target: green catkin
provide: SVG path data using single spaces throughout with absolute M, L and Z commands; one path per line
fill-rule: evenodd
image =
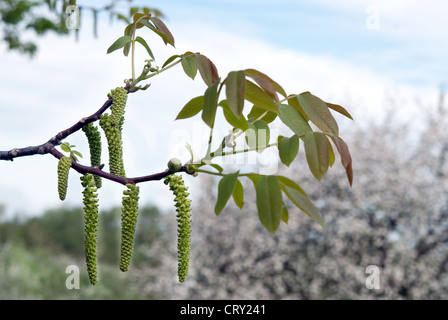
M 59 160 L 58 165 L 57 174 L 58 172 L 58 192 L 60 200 L 65 200 L 67 192 L 68 182 L 69 170 L 71 166 L 71 161 L 70 157 L 66 157 L 64 156 Z
M 97 273 L 97 249 L 98 227 L 98 202 L 97 189 L 95 185 L 94 177 L 92 174 L 88 174 L 81 177 L 81 183 L 84 188 L 83 195 L 84 210 L 85 214 L 84 216 L 85 232 L 85 257 L 88 275 L 91 285 L 96 285 L 98 276 Z
M 97 127 L 92 124 L 94 123 L 89 123 L 82 128 L 87 138 L 90 152 L 90 161 L 92 167 L 99 167 L 101 164 L 101 135 Z M 101 177 L 94 175 L 95 184 L 97 188 L 101 188 L 102 184 Z
M 187 197 L 189 196 L 188 189 L 184 184 L 182 177 L 179 175 L 171 175 L 166 177 L 164 182 L 169 186 L 175 197 L 174 199 L 177 213 L 178 233 L 178 242 L 177 246 L 178 250 L 178 278 L 180 282 L 184 282 L 187 276 L 189 267 L 189 261 L 191 237 L 191 202 Z
M 108 142 L 109 158 L 109 163 L 110 173 L 124 177 L 125 177 L 125 173 L 123 161 L 122 140 L 122 129 L 124 121 L 124 115 L 127 98 L 127 91 L 123 88 L 119 87 L 111 91 L 109 95 L 113 100 L 111 107 L 111 114 L 106 113 L 102 115 L 99 123 L 105 133 Z
M 132 259 L 133 250 L 134 246 L 135 232 L 137 220 L 138 211 L 139 187 L 133 184 L 126 184 L 127 189 L 123 191 L 122 205 L 121 226 L 121 235 L 120 258 L 120 270 L 124 272 L 127 271 Z

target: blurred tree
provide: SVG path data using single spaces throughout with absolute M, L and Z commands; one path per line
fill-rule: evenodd
M 125 0 L 110 0 L 109 3 L 103 6 L 95 6 L 94 2 L 88 2 L 72 0 L 2 0 L 0 3 L 0 24 L 3 29 L 3 40 L 7 45 L 9 50 L 16 51 L 31 57 L 37 52 L 36 38 L 51 32 L 61 36 L 69 35 L 70 31 L 67 27 L 68 19 L 73 19 L 76 25 L 74 31 L 77 39 L 81 21 L 82 13 L 87 12 L 93 16 L 93 34 L 97 37 L 97 27 L 98 15 L 102 13 L 108 13 L 112 22 L 115 19 L 123 20 L 128 23 L 131 16 L 140 8 L 131 6 L 129 10 L 129 14 L 116 11 L 117 4 Z M 155 16 L 163 17 L 163 13 L 156 9 L 144 7 Z M 27 35 L 32 40 L 25 40 Z M 130 4 L 133 0 L 126 0 Z
M 288 224 L 281 224 L 282 233 L 269 234 L 254 218 L 257 214 L 253 194 L 246 192 L 248 208 L 242 212 L 235 206 L 226 208 L 217 219 L 213 212 L 212 192 L 207 193 L 201 201 L 196 201 L 193 217 L 192 263 L 189 287 L 173 288 L 169 267 L 174 257 L 166 259 L 166 266 L 159 269 L 158 277 L 151 278 L 151 290 L 171 289 L 164 296 L 170 298 L 213 299 L 448 299 L 448 164 L 445 159 L 448 150 L 447 109 L 442 94 L 438 108 L 424 106 L 427 116 L 421 118 L 420 131 L 414 123 L 400 122 L 397 114 L 391 111 L 382 123 L 375 123 L 353 129 L 352 153 L 358 160 L 354 169 L 357 176 L 356 188 L 350 189 L 342 182 L 343 170 L 335 170 L 316 186 L 311 175 L 305 176 L 299 160 L 292 172 L 298 172 L 311 198 L 318 199 L 317 205 L 327 220 L 327 231 L 323 232 L 319 225 L 291 206 Z M 380 271 L 380 289 L 367 289 L 366 284 L 368 265 L 377 265 Z M 142 269 L 142 281 L 155 271 Z M 414 127 L 414 135 L 409 138 L 410 126 Z M 216 183 L 209 182 L 208 188 L 217 188 Z

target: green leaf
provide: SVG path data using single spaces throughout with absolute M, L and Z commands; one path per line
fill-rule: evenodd
M 202 118 L 205 123 L 211 128 L 214 126 L 214 123 L 216 115 L 216 111 L 218 103 L 218 97 L 217 93 L 219 82 L 220 81 L 217 81 L 206 89 L 204 96 L 204 104 L 202 114 Z
M 281 220 L 286 223 L 288 223 L 289 215 L 288 210 L 286 206 L 284 206 L 282 211 L 282 215 Z
M 174 47 L 175 45 L 175 41 L 173 36 L 170 31 L 167 27 L 163 21 L 158 18 L 153 16 L 150 19 L 154 24 L 159 31 L 161 31 L 164 36 L 160 35 L 166 44 L 168 43 Z
M 303 110 L 298 100 L 296 95 L 295 95 L 288 97 L 288 105 L 289 105 L 295 108 L 303 117 L 308 123 L 309 119 L 305 112 Z
M 308 123 L 298 111 L 293 107 L 289 105 L 284 104 L 280 104 L 279 107 L 280 112 L 279 116 L 282 122 L 292 130 L 297 136 L 301 137 L 307 132 L 311 132 L 312 130 Z
M 214 168 L 220 173 L 224 172 L 223 171 L 223 168 L 220 166 L 216 164 L 212 163 L 210 163 L 206 164 Z
M 242 184 L 238 179 L 236 182 L 236 183 L 235 187 L 233 191 L 232 196 L 236 205 L 241 209 L 243 208 L 244 204 L 244 190 Z
M 175 120 L 184 119 L 189 118 L 194 116 L 202 110 L 204 105 L 204 96 L 199 96 L 190 100 L 182 109 L 177 116 Z
M 278 97 L 276 93 L 277 92 L 281 93 L 286 99 L 286 93 L 282 87 L 276 82 L 271 79 L 270 77 L 263 73 L 257 70 L 253 69 L 246 69 L 245 74 L 250 77 L 267 93 L 277 102 L 278 102 Z
M 251 110 L 247 116 L 248 119 L 252 119 L 250 118 L 256 119 L 263 120 L 267 123 L 270 123 L 276 119 L 277 115 L 276 113 L 262 109 L 254 105 Z M 263 116 L 261 119 L 260 117 L 263 115 Z
M 179 55 L 174 55 L 170 57 L 169 57 L 162 66 L 162 69 L 177 58 L 181 58 L 181 56 Z
M 304 92 L 297 96 L 297 98 L 303 110 L 311 121 L 321 130 L 326 133 L 330 133 L 338 137 L 339 131 L 338 126 L 336 121 L 330 111 L 327 105 L 324 101 L 308 92 Z
M 249 147 L 256 149 L 257 152 L 263 152 L 266 148 L 269 143 L 270 137 L 270 130 L 268 124 L 262 120 L 258 120 L 253 123 L 249 123 L 249 129 L 245 131 L 246 142 Z
M 126 44 L 131 42 L 131 37 L 127 35 L 126 35 L 119 38 L 108 48 L 107 53 L 108 54 L 125 46 Z
M 263 90 L 252 82 L 246 79 L 246 92 L 245 99 L 251 102 L 260 108 L 271 111 L 278 114 L 279 112 L 277 105 L 269 95 Z
M 125 56 L 127 57 L 129 54 L 131 47 L 132 42 L 127 43 L 124 47 L 123 50 L 124 57 Z
M 329 142 L 326 136 L 319 132 L 307 132 L 303 138 L 305 149 L 306 156 L 307 160 L 310 170 L 316 179 L 320 181 L 327 171 L 329 166 Z
M 82 154 L 79 152 L 75 150 L 71 151 L 71 153 L 75 155 L 81 157 L 79 158 L 83 158 Z
M 226 94 L 227 100 L 230 110 L 234 113 L 236 117 L 240 117 L 242 114 L 246 92 L 246 86 L 245 75 L 244 71 L 231 71 L 228 75 L 225 81 L 226 85 Z
M 194 55 L 189 55 L 182 57 L 181 63 L 184 71 L 187 75 L 188 76 L 194 80 L 198 70 L 198 65 Z
M 260 221 L 266 229 L 274 234 L 280 223 L 284 206 L 280 184 L 276 176 L 271 175 L 269 176 L 260 176 L 257 182 L 255 187 L 256 191 L 257 205 L 258 212 Z
M 66 152 L 70 152 L 70 148 L 68 143 L 62 143 L 60 146 L 63 151 Z
M 278 176 L 279 181 L 282 189 L 285 194 L 293 203 L 295 205 L 312 219 L 320 224 L 325 231 L 326 225 L 324 220 L 322 216 L 319 211 L 300 186 L 293 181 L 283 176 Z
M 299 138 L 296 136 L 298 135 L 294 135 L 290 138 L 281 136 L 278 137 L 278 142 L 277 147 L 278 145 L 279 155 L 281 160 L 285 165 L 289 166 L 295 158 L 297 156 L 299 148 Z
M 215 215 L 219 215 L 224 208 L 233 192 L 235 188 L 237 180 L 238 180 L 239 171 L 235 172 L 236 173 L 226 175 L 221 179 L 218 185 L 218 190 L 217 201 L 215 207 Z
M 347 117 L 352 120 L 353 120 L 352 116 L 351 115 L 346 109 L 339 105 L 326 102 L 325 102 L 329 108 L 330 108 Z
M 139 36 L 137 36 L 135 40 L 141 44 L 142 44 L 144 48 L 145 48 L 149 55 L 153 60 L 155 60 L 154 56 L 146 41 L 141 37 Z
M 195 56 L 198 66 L 199 71 L 203 80 L 208 87 L 217 81 L 219 77 L 218 72 L 215 65 L 205 56 L 200 54 L 196 54 Z
M 242 130 L 242 131 L 246 131 L 249 127 L 244 115 L 241 115 L 238 119 L 235 115 L 230 109 L 228 105 L 227 100 L 221 100 L 219 104 L 223 109 L 223 113 L 225 118 L 229 124 L 236 128 L 238 128 Z

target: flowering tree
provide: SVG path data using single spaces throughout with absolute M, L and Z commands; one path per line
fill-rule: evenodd
M 194 226 L 191 279 L 189 286 L 175 289 L 168 285 L 172 280 L 160 268 L 155 285 L 151 289 L 165 292 L 165 297 L 208 299 L 446 299 L 448 295 L 448 207 L 447 180 L 448 168 L 446 158 L 448 136 L 446 130 L 448 109 L 441 96 L 438 108 L 425 107 L 426 117 L 421 117 L 420 130 L 409 140 L 410 128 L 416 128 L 415 122 L 398 125 L 398 116 L 392 112 L 379 124 L 372 123 L 364 127 L 352 127 L 352 152 L 357 161 L 354 170 L 356 174 L 356 188 L 349 189 L 342 181 L 343 170 L 332 170 L 319 185 L 314 185 L 312 175 L 304 175 L 303 162 L 298 162 L 288 170 L 292 179 L 300 177 L 311 198 L 318 199 L 317 205 L 325 215 L 328 229 L 324 232 L 312 221 L 291 207 L 289 222 L 281 226 L 281 231 L 271 236 L 252 219 L 256 215 L 255 194 L 248 195 L 248 208 L 243 211 L 229 205 L 216 220 L 211 213 L 213 207 L 208 200 L 198 201 L 195 208 L 197 215 Z M 379 271 L 379 287 L 369 287 L 369 268 L 373 264 Z M 150 271 L 142 270 L 142 281 Z

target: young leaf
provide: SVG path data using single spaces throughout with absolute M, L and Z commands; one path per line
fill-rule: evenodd
M 270 96 L 263 90 L 252 82 L 246 79 L 246 92 L 245 99 L 253 103 L 258 107 L 267 110 L 271 111 L 278 114 L 279 112 L 276 104 Z
M 205 123 L 211 128 L 214 126 L 214 123 L 216 115 L 216 111 L 218 103 L 218 97 L 217 93 L 219 82 L 220 81 L 217 81 L 206 89 L 204 96 L 204 101 L 202 114 L 202 118 Z
M 295 108 L 303 117 L 308 123 L 309 119 L 305 112 L 303 110 L 298 100 L 296 95 L 295 95 L 288 97 L 288 105 L 289 105 Z
M 229 174 L 224 176 L 220 181 L 218 185 L 218 191 L 217 200 L 214 211 L 216 215 L 219 215 L 224 208 L 233 192 L 235 188 L 238 179 L 239 171 L 236 172 L 231 174 Z
M 304 92 L 297 96 L 297 98 L 303 110 L 311 121 L 321 130 L 326 133 L 330 133 L 338 137 L 339 131 L 338 126 L 336 121 L 330 111 L 326 103 L 319 98 L 313 95 L 309 92 Z
M 257 206 L 260 221 L 264 225 L 266 229 L 274 234 L 279 225 L 281 220 L 284 205 L 279 181 L 278 181 L 277 177 L 272 175 L 268 176 L 262 176 L 259 177 L 255 187 L 256 190 Z
M 280 110 L 279 116 L 283 123 L 287 126 L 298 136 L 303 136 L 307 132 L 312 132 L 312 130 L 308 123 L 298 111 L 293 107 L 289 105 L 283 104 L 279 104 L 279 112 Z
M 215 65 L 205 56 L 200 54 L 196 54 L 195 56 L 198 66 L 199 71 L 203 80 L 208 87 L 217 81 L 219 77 L 217 69 Z
M 190 100 L 182 109 L 177 116 L 175 120 L 184 119 L 189 118 L 194 116 L 202 110 L 204 105 L 204 96 L 199 96 Z
M 310 170 L 316 179 L 320 181 L 327 171 L 329 166 L 329 142 L 326 136 L 319 132 L 307 132 L 303 138 L 305 149 L 306 156 L 307 160 Z
M 244 190 L 242 185 L 240 181 L 238 180 L 237 179 L 236 183 L 232 196 L 236 205 L 241 209 L 243 208 L 244 204 Z
M 281 94 L 285 97 L 286 97 L 286 93 L 282 87 L 280 85 L 265 74 L 260 72 L 260 71 L 253 69 L 246 69 L 245 74 L 250 77 L 267 93 L 274 99 L 274 101 L 278 102 L 278 97 L 276 93 L 277 91 Z
M 346 170 L 346 172 L 350 185 L 351 187 L 353 182 L 353 177 L 352 160 L 348 147 L 344 140 L 340 138 L 335 136 L 331 136 L 332 139 L 336 146 L 341 157 L 341 160 L 342 164 Z
M 162 37 L 166 45 L 168 43 L 174 47 L 175 46 L 174 42 L 175 42 L 174 38 L 170 31 L 164 23 L 163 21 L 156 17 L 151 17 L 150 19 L 154 24 L 158 30 L 162 32 L 166 37 Z
M 162 69 L 167 66 L 167 65 L 173 61 L 177 58 L 181 58 L 181 56 L 179 55 L 172 55 L 174 56 L 169 57 L 162 66 Z
M 286 206 L 284 206 L 282 211 L 282 215 L 281 220 L 286 223 L 288 223 L 289 215 L 288 211 Z
M 65 152 L 70 152 L 71 150 L 71 149 L 68 143 L 65 142 L 60 145 L 61 149 Z
M 352 116 L 351 115 L 346 109 L 339 105 L 326 102 L 325 102 L 329 108 L 330 108 L 336 111 L 352 120 L 353 120 Z
M 198 70 L 198 67 L 196 59 L 195 59 L 194 55 L 189 55 L 182 57 L 181 63 L 184 71 L 187 75 L 188 76 L 194 80 Z
M 244 71 L 233 71 L 228 74 L 225 82 L 226 84 L 226 94 L 227 100 L 230 110 L 234 113 L 236 117 L 240 117 L 242 114 L 246 92 L 246 86 L 245 75 Z
M 242 114 L 239 118 L 235 116 L 235 114 L 231 111 L 229 106 L 228 105 L 227 100 L 221 100 L 219 104 L 223 109 L 223 113 L 225 118 L 229 124 L 236 128 L 238 128 L 242 130 L 242 131 L 246 131 L 248 128 L 248 124 L 246 120 Z
M 154 56 L 146 41 L 141 37 L 139 36 L 137 36 L 135 40 L 141 44 L 143 45 L 143 46 L 146 50 L 150 57 L 154 60 L 155 60 Z
M 108 54 L 125 46 L 126 44 L 131 42 L 131 37 L 127 35 L 126 35 L 119 38 L 108 48 L 107 53 Z
M 279 155 L 281 160 L 285 165 L 289 166 L 295 158 L 297 156 L 299 148 L 299 138 L 296 136 L 298 135 L 294 135 L 290 138 L 281 136 L 278 137 L 278 142 L 277 147 L 278 145 Z
M 257 149 L 255 150 L 260 153 L 266 149 L 266 145 L 270 144 L 269 143 L 270 137 L 270 130 L 268 124 L 262 120 L 258 120 L 253 123 L 249 123 L 249 129 L 245 131 L 246 141 L 247 145 L 251 148 Z
M 279 181 L 282 189 L 286 196 L 301 210 L 305 213 L 311 218 L 319 223 L 325 231 L 326 227 L 325 222 L 322 216 L 319 211 L 312 202 L 307 195 L 300 186 L 293 181 L 283 176 L 278 176 Z
M 247 116 L 248 119 L 255 118 L 253 119 L 263 120 L 267 123 L 270 123 L 276 119 L 277 115 L 276 113 L 262 109 L 254 105 L 251 110 Z M 260 117 L 263 115 L 263 116 L 261 119 Z

